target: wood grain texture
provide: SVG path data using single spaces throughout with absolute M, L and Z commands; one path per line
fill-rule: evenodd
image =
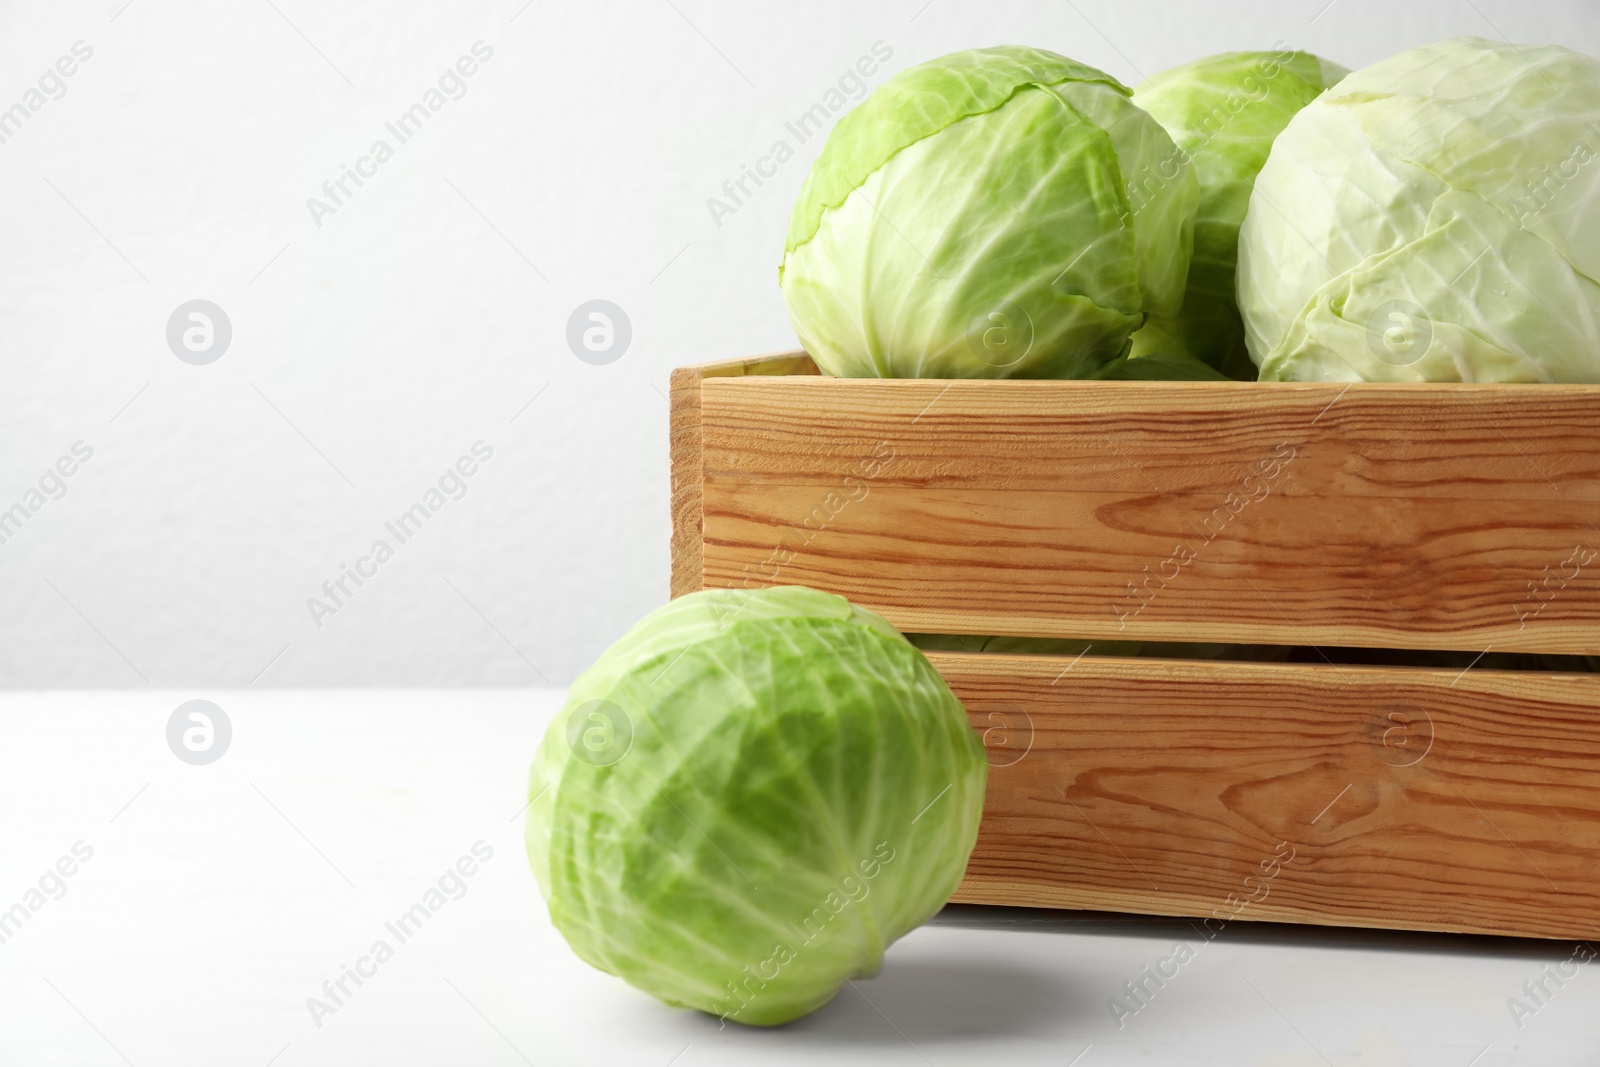
M 736 377 L 750 375 L 815 375 L 819 373 L 810 358 L 803 353 L 785 353 L 774 355 L 688 366 L 674 370 L 670 380 L 670 466 L 672 527 L 670 596 L 675 597 L 702 588 L 703 545 L 701 399 L 701 382 L 708 377 Z
M 1583 675 L 1471 672 L 1317 666 L 936 653 L 929 656 L 963 701 L 988 747 L 991 766 L 984 821 L 957 901 L 1115 910 L 1212 918 L 1205 930 L 1235 919 L 1574 938 L 1600 938 L 1600 678 Z
M 871 380 L 802 376 L 754 377 L 701 377 L 674 422 L 675 515 L 679 520 L 674 589 L 797 583 L 834 591 L 882 612 L 903 630 L 1136 640 L 1219 641 L 1600 654 L 1600 387 L 1337 384 Z M 680 450 L 679 416 L 694 435 Z M 689 509 L 694 470 L 700 473 L 699 495 Z

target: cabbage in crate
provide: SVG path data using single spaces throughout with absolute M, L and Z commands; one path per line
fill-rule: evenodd
M 833 129 L 794 206 L 779 276 L 795 331 L 822 371 L 846 377 L 1086 378 L 1104 375 L 1127 352 L 1129 337 L 1151 313 L 1173 316 L 1181 304 L 1190 255 L 1197 190 L 1193 176 L 1165 130 L 1129 100 L 1130 90 L 1102 72 L 1048 51 L 1010 46 L 960 52 L 910 68 L 879 87 Z
M 924 657 L 884 620 L 835 596 L 798 586 L 757 591 L 708 591 L 681 597 L 642 620 L 577 681 L 539 748 L 531 776 L 527 839 L 530 861 L 555 925 L 580 957 L 665 1001 L 757 1026 L 784 1023 L 818 1008 L 849 978 L 875 973 L 887 945 L 932 916 L 955 890 L 977 836 L 987 770 L 984 749 L 958 700 Z
M 1277 140 L 1257 182 L 1240 238 L 1238 292 L 1250 353 L 1264 380 L 1548 382 L 1600 382 L 1600 101 L 1600 61 L 1554 46 L 1517 46 L 1474 38 L 1461 38 L 1405 52 L 1350 75 L 1297 114 Z
M 1133 337 L 1133 354 L 1189 355 L 1238 380 L 1254 380 L 1258 373 L 1248 353 L 1235 295 L 1238 242 L 1255 178 L 1267 159 L 1274 140 L 1299 110 L 1350 72 L 1304 51 L 1226 53 L 1205 58 L 1160 73 L 1133 91 L 1133 102 L 1158 120 L 1193 164 L 1200 192 L 1194 227 L 1194 247 L 1182 308 L 1175 318 L 1154 318 Z

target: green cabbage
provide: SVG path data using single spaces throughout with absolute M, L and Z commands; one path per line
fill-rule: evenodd
M 1161 352 L 1153 352 L 1128 359 L 1108 374 L 1105 380 L 1138 381 L 1226 381 L 1233 380 L 1210 365 L 1191 356 Z M 1146 333 L 1152 328 L 1148 325 L 1140 334 Z M 1139 344 L 1139 335 L 1135 334 L 1135 346 Z
M 988 763 L 961 704 L 924 657 L 880 617 L 831 595 L 797 586 L 755 591 L 709 591 L 681 597 L 643 619 L 576 681 L 540 747 L 531 774 L 527 840 L 531 864 L 555 925 L 580 957 L 665 1001 L 755 1025 L 781 1024 L 818 1008 L 849 978 L 876 973 L 887 945 L 933 915 L 955 890 L 977 836 Z
M 1199 201 L 1194 224 L 1194 246 L 1182 308 L 1174 318 L 1154 318 L 1134 336 L 1133 356 L 1149 353 L 1188 354 L 1239 380 L 1253 380 L 1258 376 L 1247 350 L 1235 295 L 1238 240 L 1254 181 L 1279 133 L 1302 107 L 1350 72 L 1306 52 L 1231 52 L 1198 60 L 1161 73 L 1134 90 L 1133 102 L 1157 119 L 1191 161 L 1199 184 Z
M 1559 47 L 1516 46 L 1473 38 L 1460 38 L 1406 52 L 1356 72 L 1299 112 L 1279 137 L 1257 181 L 1240 239 L 1238 294 L 1250 351 L 1263 380 L 1550 382 L 1600 382 L 1600 125 L 1600 61 Z
M 1197 188 L 1166 131 L 1129 100 L 1129 90 L 1107 74 L 1052 53 L 1020 46 L 958 52 L 906 70 L 879 87 L 833 129 L 794 206 L 779 276 L 795 331 L 822 371 L 849 377 L 1096 377 L 1125 355 L 1130 337 L 1150 313 L 1173 315 L 1180 307 L 1190 255 Z

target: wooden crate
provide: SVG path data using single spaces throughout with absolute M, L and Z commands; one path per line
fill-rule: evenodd
M 672 380 L 673 595 L 706 587 L 817 586 L 879 611 L 906 632 L 1395 649 L 1600 654 L 1600 387 L 830 379 L 797 354 L 679 369 Z M 1210 928 L 1237 919 L 1576 938 L 1600 937 L 1600 674 L 1101 657 L 931 653 L 984 735 L 992 763 L 981 834 L 956 901 L 1208 917 Z

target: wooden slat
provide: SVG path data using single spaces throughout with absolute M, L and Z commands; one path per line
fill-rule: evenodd
M 983 825 L 957 901 L 1564 938 L 1600 937 L 1600 677 L 1475 671 L 1462 676 L 1428 670 L 1161 661 L 939 653 L 930 655 L 986 736 L 991 766 Z
M 799 583 L 834 591 L 882 612 L 904 630 L 1068 637 L 1600 653 L 1600 387 L 1331 384 L 892 381 L 772 377 L 704 379 L 698 388 L 701 489 L 700 557 L 685 566 L 699 587 Z
M 705 378 L 756 375 L 818 375 L 815 364 L 802 351 L 690 366 L 673 370 L 670 381 L 670 445 L 672 533 L 670 595 L 674 597 L 702 588 L 703 546 L 701 400 L 701 383 Z

